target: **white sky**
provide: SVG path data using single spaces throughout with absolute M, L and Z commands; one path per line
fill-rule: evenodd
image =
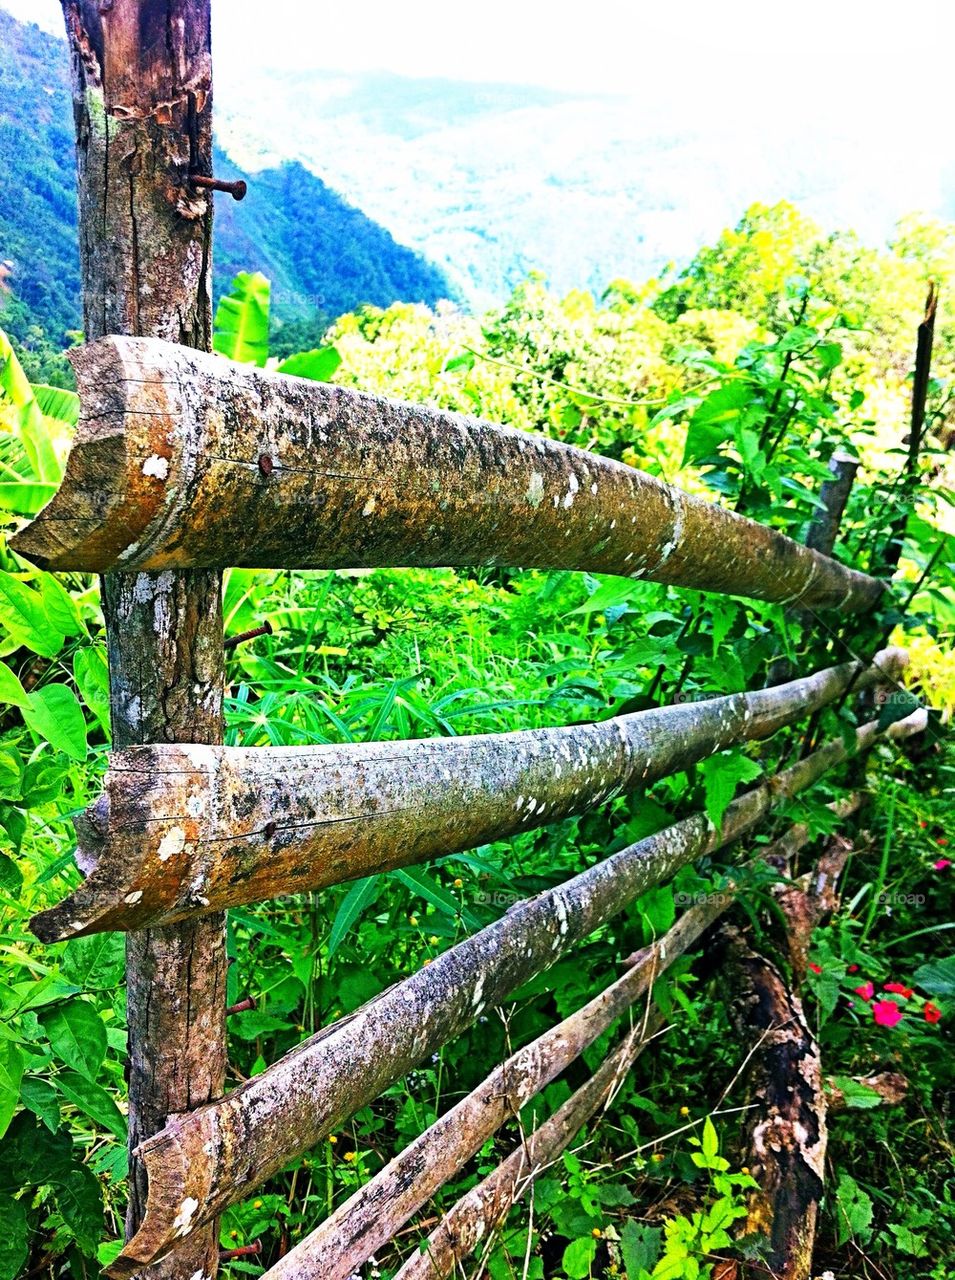
M 884 118 L 896 112 L 913 120 L 920 106 L 950 114 L 944 83 L 955 29 L 955 6 L 948 0 L 802 0 L 630 0 L 590 0 L 584 4 L 484 0 L 454 7 L 445 0 L 346 0 L 337 4 L 310 0 L 212 0 L 217 63 L 231 74 L 255 64 L 287 69 L 386 70 L 411 76 L 442 75 L 457 79 L 539 84 L 558 88 L 625 93 L 638 86 L 669 95 L 681 109 L 711 110 L 715 99 L 745 99 L 751 109 L 770 116 L 781 106 L 791 115 L 793 101 L 805 101 L 813 116 L 826 109 L 873 111 Z M 0 6 L 59 33 L 62 29 L 59 0 L 0 0 Z

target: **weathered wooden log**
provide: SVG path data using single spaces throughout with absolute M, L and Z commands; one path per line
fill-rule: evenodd
M 837 882 L 853 849 L 852 841 L 835 833 L 828 841 L 814 869 L 797 880 L 774 886 L 773 894 L 786 921 L 785 943 L 792 974 L 793 985 L 798 990 L 806 977 L 813 931 L 825 916 L 835 911 L 838 905 Z
M 640 998 L 652 984 L 729 906 L 733 892 L 731 887 L 692 906 L 664 936 L 631 958 L 630 970 L 582 1008 L 507 1058 L 475 1089 L 442 1116 L 266 1273 L 269 1280 L 292 1280 L 321 1276 L 322 1280 L 348 1280 L 441 1186 L 456 1174 L 488 1138 L 569 1065 Z
M 746 1231 L 768 1237 L 769 1243 L 765 1258 L 747 1274 L 765 1276 L 766 1271 L 782 1280 L 809 1280 L 817 1215 L 823 1187 L 827 1131 L 820 1049 L 807 1024 L 800 1000 L 789 989 L 776 966 L 749 947 L 737 929 L 723 926 L 727 957 L 726 969 L 736 990 L 731 1008 L 738 1034 L 745 1042 L 759 1045 L 751 1059 L 751 1073 L 758 1118 L 751 1135 L 749 1164 L 760 1187 L 750 1195 Z
M 12 544 L 18 552 L 51 569 L 149 568 L 449 566 L 483 564 L 588 570 L 851 612 L 870 609 L 882 598 L 883 584 L 741 516 L 683 493 L 640 471 L 553 440 L 426 407 L 401 404 L 343 388 L 261 371 L 159 342 L 115 338 L 79 350 L 73 357 L 82 403 L 82 416 L 62 487 L 56 497 Z
M 850 754 L 841 737 L 730 803 L 719 832 L 699 813 L 628 847 L 554 889 L 515 905 L 503 918 L 440 955 L 425 968 L 375 998 L 353 1014 L 322 1030 L 222 1101 L 173 1119 L 139 1149 L 149 1174 L 149 1205 L 144 1224 L 109 1269 L 113 1276 L 129 1275 L 165 1255 L 185 1234 L 239 1200 L 291 1160 L 319 1142 L 349 1115 L 376 1097 L 404 1073 L 556 960 L 652 885 L 668 878 L 681 866 L 727 843 L 758 822 L 775 804 L 804 789 Z M 879 735 L 875 721 L 856 731 L 856 749 L 865 749 Z
M 600 1109 L 608 1107 L 638 1055 L 658 1030 L 662 1020 L 653 1014 L 645 1026 L 633 1028 L 588 1081 L 571 1095 L 549 1119 L 531 1132 L 497 1169 L 455 1203 L 423 1245 L 397 1272 L 394 1280 L 442 1280 L 502 1223 L 512 1207 L 565 1149 L 587 1121 Z
M 476 846 L 577 813 L 678 770 L 735 743 L 764 737 L 837 698 L 857 676 L 858 664 L 850 663 L 774 688 L 641 712 L 593 724 L 493 735 L 338 746 L 277 748 L 142 747 L 113 754 L 103 794 L 77 823 L 80 864 L 90 875 L 68 899 L 31 922 L 38 936 L 48 941 L 102 930 L 135 929 L 340 882 Z M 885 650 L 856 683 L 873 684 L 902 668 L 905 651 Z
M 189 185 L 191 170 L 210 171 L 212 148 L 212 76 L 209 0 L 62 0 L 70 55 L 77 156 L 79 235 L 84 331 L 90 341 L 117 332 L 209 350 L 212 336 L 211 278 L 212 198 Z M 224 671 L 219 571 L 213 568 L 174 572 L 107 575 L 102 592 L 109 662 L 112 741 L 116 749 L 143 742 L 221 742 Z M 127 943 L 129 1149 L 164 1123 L 167 1115 L 222 1095 L 225 1079 L 225 930 L 222 916 L 214 916 L 131 935 Z M 153 1280 L 212 1279 L 218 1266 L 218 1230 L 211 1222 L 153 1274 Z M 127 1235 L 136 1232 L 146 1204 L 146 1173 L 134 1156 L 130 1162 Z
M 812 517 L 806 538 L 807 546 L 825 555 L 831 555 L 853 483 L 860 464 L 859 460 L 840 450 L 833 453 L 828 465 L 833 477 L 822 484 L 819 495 L 820 505 Z

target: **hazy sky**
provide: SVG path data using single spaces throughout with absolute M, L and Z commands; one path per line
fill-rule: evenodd
M 590 0 L 586 5 L 492 0 L 451 6 L 446 0 L 380 0 L 332 4 L 309 0 L 212 0 L 217 63 L 231 74 L 253 61 L 291 69 L 386 70 L 414 76 L 435 75 L 625 93 L 637 87 L 669 95 L 681 109 L 711 110 L 715 99 L 744 101 L 765 117 L 802 101 L 816 116 L 827 109 L 913 116 L 921 108 L 951 114 L 945 65 L 955 31 L 955 6 L 948 0 L 925 0 L 917 6 L 898 0 L 803 0 L 797 5 L 776 0 L 630 0 Z M 0 0 L 0 6 L 58 32 L 62 29 L 59 0 Z

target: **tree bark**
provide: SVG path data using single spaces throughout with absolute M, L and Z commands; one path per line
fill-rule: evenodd
M 90 871 L 86 882 L 60 905 L 36 917 L 32 927 L 47 941 L 107 929 L 138 928 L 337 883 L 473 847 L 583 811 L 618 794 L 633 791 L 734 744 L 764 737 L 839 697 L 859 673 L 850 662 L 774 688 L 645 711 L 591 724 L 493 735 L 310 748 L 147 747 L 114 754 L 104 793 L 77 825 L 82 864 Z M 904 651 L 889 649 L 859 679 L 863 687 L 899 673 L 906 659 Z
M 685 493 L 633 468 L 547 438 L 421 406 L 406 405 L 342 388 L 266 372 L 155 342 L 111 339 L 79 351 L 74 358 L 84 414 L 60 493 L 11 545 L 47 567 L 96 569 L 242 566 L 304 568 L 497 564 L 585 570 L 850 612 L 874 608 L 883 594 L 883 584 L 793 541 L 777 531 Z
M 804 789 L 850 754 L 841 737 L 731 803 L 719 831 L 700 813 L 628 847 L 563 884 L 514 906 L 503 918 L 440 955 L 425 968 L 392 987 L 348 1017 L 322 1030 L 223 1100 L 171 1119 L 164 1130 L 145 1143 L 140 1152 L 149 1170 L 149 1212 L 139 1232 L 108 1270 L 112 1276 L 127 1276 L 167 1253 L 183 1236 L 249 1194 L 259 1184 L 328 1135 L 346 1118 L 532 977 L 546 969 L 652 885 L 671 877 L 679 867 L 720 847 L 752 827 L 777 804 Z M 865 749 L 879 734 L 873 722 L 856 731 L 856 749 Z M 895 737 L 908 731 L 903 721 L 888 730 Z
M 211 345 L 210 263 L 212 216 L 210 200 L 189 185 L 190 171 L 209 172 L 212 146 L 210 0 L 64 0 L 63 7 L 70 47 L 76 130 L 84 326 L 88 342 L 114 333 L 161 339 L 208 351 Z M 217 571 L 110 574 L 102 584 L 109 659 L 113 749 L 149 742 L 221 742 L 223 674 L 220 579 Z M 133 934 L 127 942 L 130 1149 L 164 1125 L 166 1117 L 221 1096 L 224 1085 L 224 920 L 220 914 L 181 926 Z M 156 1278 L 214 1277 L 217 1267 L 217 1227 L 212 1221 L 151 1273 Z M 144 1165 L 131 1157 L 127 1235 L 135 1235 L 145 1210 L 147 1185 Z
M 777 967 L 749 947 L 738 930 L 724 925 L 722 931 L 727 951 L 727 970 L 735 989 L 732 1009 L 738 1035 L 748 1043 L 757 1035 L 759 1048 L 752 1057 L 751 1074 L 759 1118 L 751 1135 L 750 1167 L 761 1188 L 751 1195 L 745 1231 L 769 1237 L 766 1259 L 748 1270 L 748 1275 L 763 1277 L 767 1272 L 780 1280 L 809 1280 L 817 1215 L 822 1193 L 827 1136 L 825 1100 L 819 1047 L 808 1027 L 799 999 L 791 993 Z

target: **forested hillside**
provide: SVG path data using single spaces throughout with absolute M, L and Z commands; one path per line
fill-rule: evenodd
M 72 111 L 66 44 L 0 11 L 0 261 L 9 264 L 2 280 L 2 322 L 25 352 L 29 370 L 49 378 L 68 331 L 80 328 Z M 363 303 L 385 306 L 397 300 L 433 303 L 451 293 L 442 273 L 342 198 L 300 165 L 290 164 L 262 171 L 249 181 L 249 194 L 241 205 L 222 197 L 217 204 L 215 287 L 218 297 L 238 270 L 261 270 L 272 279 L 276 323 L 307 320 L 314 326 Z M 225 177 L 240 176 L 219 152 L 216 165 Z

